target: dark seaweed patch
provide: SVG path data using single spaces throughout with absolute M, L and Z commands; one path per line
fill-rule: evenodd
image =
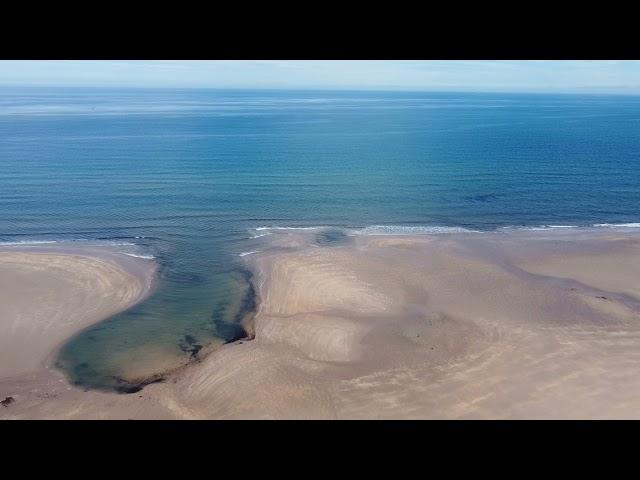
M 248 270 L 241 270 L 241 273 L 247 283 L 248 287 L 240 307 L 233 320 L 233 325 L 237 326 L 235 334 L 226 342 L 229 343 L 247 337 L 247 333 L 241 323 L 247 316 L 255 312 L 257 305 L 257 297 L 253 281 L 253 273 Z
M 182 272 L 170 270 L 166 273 L 166 277 L 168 280 L 192 286 L 204 284 L 205 283 L 205 279 L 201 274 L 193 272 Z
M 8 407 L 10 404 L 15 402 L 15 400 L 13 397 L 9 396 L 4 399 L 5 400 L 0 401 L 0 405 L 1 403 L 4 407 Z
M 329 230 L 325 230 L 319 233 L 315 237 L 315 241 L 318 245 L 327 246 L 337 245 L 346 243 L 349 238 L 342 230 L 334 229 Z
M 243 278 L 247 285 L 247 290 L 242 301 L 239 309 L 230 321 L 226 321 L 224 313 L 228 307 L 227 303 L 219 305 L 212 315 L 212 320 L 216 329 L 217 335 L 223 339 L 227 343 L 232 343 L 240 339 L 247 337 L 247 333 L 241 323 L 244 318 L 255 311 L 257 305 L 255 289 L 253 283 L 253 274 L 248 270 L 242 269 L 237 271 Z
M 484 203 L 489 202 L 498 198 L 501 195 L 494 193 L 488 193 L 486 194 L 473 195 L 465 196 L 464 198 L 465 200 L 477 203 Z
M 115 380 L 116 384 L 114 389 L 117 393 L 126 394 L 136 393 L 142 390 L 146 386 L 150 384 L 163 382 L 166 380 L 162 377 L 153 377 L 147 380 L 140 382 L 136 383 L 132 383 L 125 380 L 119 377 L 111 377 Z
M 179 343 L 179 346 L 182 352 L 189 354 L 193 358 L 197 358 L 198 352 L 204 347 L 197 343 L 195 337 L 188 334 L 184 336 L 184 341 Z

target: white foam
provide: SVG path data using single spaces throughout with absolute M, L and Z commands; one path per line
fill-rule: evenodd
M 480 233 L 480 231 L 467 229 L 462 227 L 440 226 L 410 226 L 388 225 L 376 225 L 370 226 L 352 232 L 357 235 L 405 235 L 428 234 L 468 233 Z
M 272 227 L 268 227 L 264 226 L 266 227 L 258 227 L 254 229 L 257 231 L 282 230 L 313 230 L 318 229 L 329 228 L 331 227 L 325 226 L 320 226 L 298 227 L 277 227 L 279 226 Z
M 139 247 L 134 243 L 130 242 L 86 239 L 61 239 L 59 240 L 27 240 L 0 242 L 0 247 L 26 247 L 24 248 L 52 245 L 51 248 L 66 247 L 72 248 L 79 247 L 104 248 L 109 248 L 114 250 L 118 253 L 129 256 L 147 260 L 154 260 L 154 256 L 147 254 L 136 253 Z
M 105 240 L 71 240 L 69 241 L 76 242 L 84 242 L 89 243 L 93 245 L 100 246 L 134 246 L 137 244 L 130 242 L 121 242 Z
M 529 226 L 507 226 L 499 228 L 502 230 L 516 229 L 517 230 L 530 230 L 532 231 L 558 229 L 564 229 L 597 228 L 640 228 L 640 223 L 597 223 L 599 224 L 585 225 L 551 225 Z
M 131 253 L 121 252 L 123 254 L 132 257 L 144 259 L 148 259 L 150 260 L 155 259 L 155 257 L 151 255 L 145 255 L 135 254 Z
M 89 245 L 102 246 L 135 246 L 135 243 L 127 242 L 122 242 L 103 240 L 79 239 L 66 239 L 62 240 L 30 240 L 14 241 L 0 242 L 0 245 L 32 245 L 66 243 L 85 243 Z
M 257 253 L 259 253 L 259 251 L 250 251 L 246 252 L 243 252 L 238 255 L 241 257 L 242 257 Z
M 501 227 L 500 230 L 514 230 L 535 231 L 543 231 L 557 229 L 565 229 L 580 228 L 579 226 L 571 225 L 543 225 L 539 226 L 509 226 Z
M 614 228 L 618 227 L 629 228 L 640 228 L 640 223 L 623 223 L 617 224 L 604 223 L 600 224 L 595 224 L 592 226 L 597 227 L 603 227 Z
M 51 244 L 58 243 L 57 241 L 45 241 L 27 240 L 23 240 L 25 241 L 1 242 L 0 241 L 0 245 L 4 246 L 19 245 L 21 246 L 30 245 Z

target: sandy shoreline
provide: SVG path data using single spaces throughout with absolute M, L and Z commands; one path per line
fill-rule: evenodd
M 265 236 L 261 253 L 247 256 L 259 302 L 252 329 L 256 337 L 227 345 L 173 374 L 163 383 L 146 386 L 139 394 L 123 395 L 74 389 L 58 378 L 41 383 L 37 395 L 32 387 L 36 373 L 0 381 L 0 395 L 18 391 L 14 404 L 0 409 L 0 418 L 537 418 L 640 418 L 640 234 L 611 232 L 546 232 L 348 237 L 347 241 L 328 246 L 314 242 L 314 232 L 294 231 Z
M 54 249 L 41 248 L 7 248 L 0 251 L 0 397 L 13 397 L 12 408 L 7 407 L 0 410 L 0 415 L 13 414 L 27 405 L 18 405 L 21 390 L 41 394 L 44 399 L 56 394 L 51 391 L 51 384 L 68 385 L 62 374 L 53 367 L 58 350 L 74 335 L 100 321 L 128 308 L 146 297 L 152 289 L 155 268 L 152 264 L 106 251 L 91 249 Z M 60 402 L 62 410 L 65 404 Z
M 292 232 L 269 238 L 269 250 L 250 257 L 261 302 L 255 319 L 255 339 L 213 353 L 195 368 L 189 369 L 177 380 L 177 403 L 189 405 L 193 416 L 205 418 L 640 418 L 640 309 L 636 293 L 640 276 L 640 236 L 606 233 L 536 233 L 426 236 L 363 236 L 343 245 L 320 247 L 309 240 L 309 233 Z
M 39 367 L 50 367 L 52 355 L 63 342 L 79 331 L 107 317 L 132 305 L 145 296 L 150 287 L 150 283 L 129 273 L 114 263 L 93 257 L 67 254 L 49 253 L 0 252 L 0 317 L 4 320 L 0 324 L 0 348 L 2 355 L 0 366 L 0 378 L 30 373 Z

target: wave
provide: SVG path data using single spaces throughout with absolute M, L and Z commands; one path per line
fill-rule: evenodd
M 285 226 L 273 227 L 258 227 L 252 230 L 266 233 L 255 234 L 250 238 L 257 238 L 274 233 L 270 231 L 303 230 L 343 229 L 349 235 L 418 235 L 441 234 L 470 233 L 487 233 L 493 231 L 511 231 L 515 230 L 530 231 L 537 231 L 571 229 L 616 228 L 640 228 L 640 223 L 599 223 L 582 225 L 560 224 L 522 225 L 513 225 L 490 228 L 476 229 L 457 226 L 433 225 L 372 225 L 359 228 L 346 228 L 338 226 L 325 226 L 289 227 Z
M 94 246 L 136 246 L 136 243 L 128 242 L 123 242 L 103 240 L 83 239 L 62 239 L 58 240 L 31 240 L 9 241 L 0 241 L 0 245 L 30 245 L 51 244 L 82 243 Z
M 517 230 L 534 231 L 538 231 L 558 229 L 563 229 L 584 228 L 589 226 L 585 226 L 581 227 L 576 225 L 541 225 L 537 226 L 508 226 L 500 227 L 500 230 Z
M 238 255 L 238 256 L 242 257 L 257 253 L 259 253 L 259 251 L 250 251 L 246 252 L 243 252 Z
M 461 227 L 447 226 L 412 226 L 390 225 L 376 225 L 372 226 L 368 226 L 361 229 L 353 230 L 353 234 L 358 235 L 405 235 L 428 234 L 466 233 L 480 233 L 480 230 L 473 230 Z
M 543 227 L 554 229 L 552 228 L 578 228 L 578 226 L 572 225 L 547 225 Z
M 156 237 L 140 236 L 109 236 L 107 237 L 99 237 L 95 240 L 106 241 L 116 240 L 137 239 L 157 239 Z M 86 241 L 92 241 L 90 240 L 86 239 L 88 240 Z
M 500 230 L 521 230 L 534 231 L 560 229 L 577 229 L 612 228 L 640 228 L 640 223 L 597 223 L 599 224 L 577 225 L 550 225 L 528 226 L 510 226 L 500 227 Z
M 8 241 L 4 242 L 4 241 L 0 242 L 0 246 L 9 246 L 13 245 L 20 246 L 34 245 L 47 244 L 54 244 L 59 242 L 57 241 L 52 241 L 54 240 L 49 241 L 41 240 L 43 241 L 29 240 L 25 240 L 21 241 Z
M 13 247 L 41 247 L 49 246 L 52 248 L 81 248 L 85 247 L 96 248 L 105 248 L 110 249 L 116 253 L 147 260 L 152 260 L 157 257 L 146 252 L 147 249 L 136 243 L 124 241 L 101 239 L 59 239 L 55 240 L 51 239 L 42 240 L 36 239 L 25 239 L 27 240 L 4 241 L 0 241 L 0 247 L 10 248 Z
M 132 257 L 138 258 L 151 260 L 156 258 L 152 255 L 145 255 L 135 254 L 131 253 L 121 252 L 123 254 Z
M 261 227 L 257 227 L 253 230 L 259 231 L 280 230 L 313 230 L 327 228 L 334 228 L 336 227 L 324 226 L 317 226 L 299 227 L 295 227 L 269 226 L 265 226 Z
M 599 224 L 595 224 L 592 226 L 596 227 L 617 228 L 615 227 L 630 228 L 640 228 L 640 223 L 622 223 L 616 224 L 606 223 L 603 223 Z
M 27 240 L 12 242 L 4 242 L 6 243 L 37 244 L 50 243 L 48 244 L 57 243 L 63 244 L 74 243 L 85 244 L 91 246 L 137 246 L 138 244 L 133 242 L 119 241 L 114 240 L 90 239 L 61 239 L 59 240 Z
M 344 229 L 351 235 L 386 235 L 417 234 L 452 233 L 477 233 L 481 230 L 473 230 L 461 227 L 449 226 L 413 226 L 391 225 L 377 225 L 367 226 L 362 228 L 346 229 L 340 226 L 318 225 L 320 226 L 293 227 L 295 226 L 259 227 L 253 229 L 256 231 L 266 231 L 266 233 L 256 234 L 250 238 L 259 238 L 272 233 L 269 231 L 304 230 L 315 230 Z

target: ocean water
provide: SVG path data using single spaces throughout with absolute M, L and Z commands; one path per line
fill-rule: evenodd
M 78 335 L 64 347 L 57 362 L 73 382 L 86 387 L 132 391 L 173 366 L 197 357 L 201 349 L 238 338 L 243 332 L 237 322 L 252 300 L 248 274 L 243 269 L 242 255 L 256 250 L 256 237 L 270 232 L 264 227 L 332 227 L 317 237 L 320 244 L 339 242 L 347 231 L 361 233 L 446 233 L 519 227 L 538 228 L 603 224 L 637 224 L 640 220 L 640 97 L 397 92 L 33 89 L 0 89 L 0 243 L 59 242 L 90 242 L 121 247 L 123 252 L 155 259 L 161 267 L 157 290 L 147 301 Z

